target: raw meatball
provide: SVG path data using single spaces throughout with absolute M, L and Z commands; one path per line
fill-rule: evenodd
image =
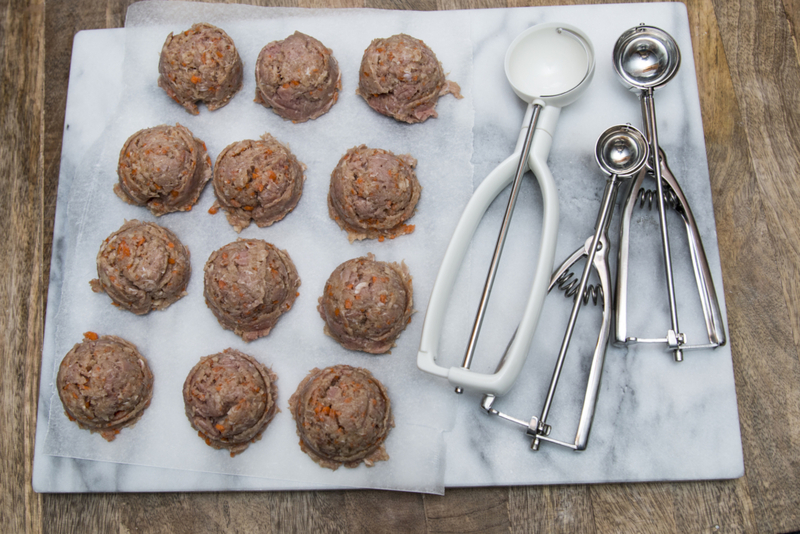
M 439 97 L 449 93 L 461 99 L 460 88 L 455 82 L 447 81 L 442 66 L 431 49 L 422 41 L 404 34 L 399 34 L 385 39 L 375 39 L 365 51 L 361 63 L 357 93 L 365 99 L 371 108 L 380 113 L 407 123 L 420 123 L 431 117 L 437 117 L 435 107 Z
M 212 212 L 221 207 L 226 211 L 228 220 L 238 233 L 249 225 L 252 219 L 258 227 L 266 227 L 284 218 L 297 204 L 301 196 L 305 177 L 303 173 L 305 167 L 288 149 L 269 134 L 265 134 L 258 140 L 245 140 L 234 143 L 225 148 L 218 157 L 215 165 L 213 185 L 218 200 L 212 208 Z
M 331 51 L 314 38 L 299 32 L 295 33 L 282 41 L 274 41 L 263 48 L 258 57 L 255 74 L 257 87 L 255 101 L 267 107 L 271 107 L 281 117 L 298 123 L 317 118 L 327 112 L 338 99 L 338 92 L 341 87 L 341 77 L 337 62 Z
M 347 231 L 350 242 L 367 238 L 382 240 L 413 232 L 415 226 L 403 224 L 414 214 L 421 188 L 414 171 L 417 161 L 409 155 L 396 156 L 387 150 L 369 148 L 362 145 L 351 149 L 341 158 L 331 175 L 328 199 L 329 214 L 341 228 Z
M 97 255 L 98 278 L 89 281 L 94 292 L 106 292 L 115 304 L 138 315 L 148 314 L 151 310 L 162 310 L 186 295 L 186 290 L 191 274 L 190 253 L 173 232 L 154 223 L 132 220 L 124 223 L 122 227 L 105 239 Z
M 82 428 L 99 433 L 108 441 L 113 441 L 121 428 L 134 425 L 140 418 L 152 399 L 153 376 L 146 360 L 132 343 L 115 336 L 99 336 L 92 332 L 87 332 L 83 341 L 75 345 L 62 360 L 57 375 L 57 390 L 67 416 Z
M 170 34 L 163 45 L 160 58 L 158 85 L 174 100 L 195 116 L 199 113 L 197 103 L 202 101 L 209 110 L 213 111 L 226 105 L 243 84 L 243 64 L 232 39 L 221 29 L 206 23 L 194 24 L 189 30 L 176 35 Z
M 290 309 L 299 293 L 300 280 L 294 264 L 287 253 L 264 241 L 256 239 L 246 240 L 241 239 L 226 245 L 212 253 L 205 266 L 204 295 L 208 306 L 225 329 L 232 330 L 244 340 L 249 342 L 269 334 L 281 315 Z
M 375 462 L 390 459 L 383 444 L 394 423 L 387 390 L 368 370 L 344 365 L 338 365 L 321 370 L 315 368 L 300 384 L 289 401 L 290 409 L 295 420 L 302 450 L 322 466 L 335 470 L 341 465 L 352 468 L 363 462 L 370 468 Z
M 375 260 L 373 254 L 364 257 L 348 260 L 337 267 L 326 282 L 323 295 L 319 300 L 318 310 L 325 323 L 325 333 L 337 340 L 344 348 L 375 354 L 386 353 L 394 346 L 394 342 L 409 322 L 413 309 L 412 279 L 405 264 L 388 263 Z
M 148 207 L 155 216 L 177 211 L 190 211 L 198 199 L 205 185 L 212 178 L 212 164 L 204 142 L 197 138 L 184 126 L 177 124 L 173 126 L 164 125 L 142 130 L 132 135 L 121 149 L 118 166 L 118 181 L 113 190 L 123 201 L 135 205 Z
M 192 426 L 208 445 L 216 449 L 229 449 L 232 456 L 244 451 L 252 443 L 259 439 L 277 411 L 277 388 L 275 384 L 277 378 L 274 373 L 251 356 L 230 348 L 220 353 L 203 357 L 188 374 L 183 387 L 183 395 L 186 414 Z

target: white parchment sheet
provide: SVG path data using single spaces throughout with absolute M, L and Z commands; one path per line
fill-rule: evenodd
M 116 114 L 74 173 L 66 211 L 66 257 L 56 325 L 53 377 L 62 358 L 86 331 L 118 335 L 133 342 L 148 359 L 155 375 L 154 398 L 143 418 L 132 429 L 124 429 L 111 444 L 67 420 L 53 386 L 45 453 L 50 455 L 198 471 L 253 476 L 335 487 L 366 487 L 442 493 L 444 488 L 444 432 L 453 426 L 455 395 L 439 381 L 416 370 L 416 352 L 425 308 L 441 258 L 459 215 L 472 192 L 473 73 L 469 18 L 460 12 L 431 13 L 364 10 L 322 11 L 171 2 L 141 2 L 128 9 L 122 99 Z M 230 143 L 270 133 L 287 145 L 307 168 L 303 195 L 296 209 L 282 221 L 262 230 L 253 225 L 237 235 L 222 213 L 208 214 L 215 196 L 209 183 L 194 210 L 154 218 L 147 209 L 123 203 L 113 192 L 119 151 L 127 137 L 140 129 L 178 122 L 206 143 L 212 160 Z M 392 460 L 367 468 L 330 470 L 321 468 L 300 451 L 287 398 L 311 368 L 344 363 L 367 368 L 386 385 L 391 397 L 396 424 L 385 445 Z M 181 394 L 184 378 L 200 358 L 231 346 L 252 355 L 277 372 L 280 411 L 260 440 L 235 458 L 207 446 L 187 422 Z M 383 261 L 405 261 L 413 277 L 416 314 L 390 354 L 379 356 L 345 350 L 323 333 L 323 323 L 315 307 L 327 277 L 339 263 L 371 252 Z M 203 300 L 203 267 L 210 253 L 238 237 L 261 238 L 289 252 L 302 280 L 299 298 L 269 336 L 248 344 L 219 325 Z M 330 173 L 346 150 L 360 144 L 413 155 L 418 161 L 417 174 L 423 189 L 416 215 L 408 222 L 417 226 L 413 234 L 380 243 L 372 240 L 350 244 L 345 233 L 328 217 L 326 202 Z M 91 292 L 89 280 L 96 277 L 95 257 L 103 240 L 129 219 L 153 221 L 174 231 L 191 251 L 193 273 L 187 296 L 163 311 L 140 317 L 112 306 L 108 296 Z M 415 125 L 402 124 L 373 112 L 355 92 L 361 55 L 372 39 L 404 32 L 422 39 L 435 51 L 450 79 L 460 84 L 464 98 L 443 97 L 436 108 L 440 117 Z M 266 43 L 287 37 L 297 29 L 315 37 L 332 50 L 343 72 L 341 97 L 329 113 L 313 121 L 294 125 L 252 101 L 255 91 L 254 66 L 258 53 Z M 211 113 L 203 105 L 199 116 L 189 115 L 157 86 L 159 52 L 168 33 L 186 30 L 195 22 L 209 22 L 222 28 L 232 37 L 245 65 L 244 86 L 226 107 Z M 457 315 L 468 312 L 457 294 L 451 307 Z M 469 319 L 452 322 L 464 329 Z

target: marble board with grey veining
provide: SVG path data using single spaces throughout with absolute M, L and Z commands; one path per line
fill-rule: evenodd
M 512 92 L 502 72 L 505 50 L 516 35 L 536 23 L 559 21 L 580 27 L 593 41 L 597 64 L 591 87 L 579 101 L 563 109 L 548 162 L 559 186 L 560 222 L 557 263 L 591 236 L 605 180 L 592 158 L 596 137 L 609 126 L 626 122 L 642 127 L 638 98 L 616 80 L 610 53 L 620 33 L 642 22 L 663 28 L 675 37 L 684 55 L 679 75 L 656 95 L 661 144 L 696 216 L 724 311 L 724 297 L 686 6 L 674 3 L 424 12 L 364 10 L 312 10 L 146 1 L 130 7 L 125 29 L 79 32 L 74 41 L 64 133 L 38 413 L 33 485 L 40 492 L 261 490 L 363 487 L 441 493 L 445 487 L 738 478 L 744 471 L 730 348 L 690 352 L 680 364 L 660 347 L 609 348 L 588 450 L 576 453 L 547 443 L 533 453 L 523 431 L 480 410 L 478 394 L 455 395 L 449 383 L 416 370 L 416 351 L 426 304 L 444 248 L 473 187 L 514 149 L 525 106 Z M 242 236 L 263 238 L 289 250 L 304 281 L 298 303 L 269 337 L 247 344 L 217 326 L 202 300 L 202 277 L 195 273 L 187 297 L 166 310 L 139 319 L 112 308 L 88 286 L 99 241 L 130 218 L 154 220 L 145 210 L 122 204 L 111 192 L 120 142 L 141 127 L 180 121 L 207 142 L 212 158 L 228 143 L 268 131 L 288 143 L 308 168 L 304 196 L 294 214 L 270 228 L 245 230 Z M 386 445 L 392 460 L 368 468 L 324 470 L 300 453 L 286 400 L 310 367 L 346 363 L 369 368 L 389 387 L 398 424 Z M 56 365 L 86 329 L 119 334 L 137 343 L 150 360 L 156 376 L 155 400 L 141 421 L 110 444 L 67 421 L 53 388 Z M 180 384 L 197 358 L 230 346 L 251 353 L 278 372 L 280 413 L 261 440 L 235 459 L 205 446 L 183 417 Z M 376 357 L 345 351 L 322 334 L 322 323 L 314 308 L 326 276 L 339 262 L 370 252 L 386 259 L 406 261 L 414 276 L 416 314 L 391 355 Z M 325 213 L 328 174 L 342 152 L 360 142 L 415 155 L 423 189 L 414 233 L 386 243 L 349 243 Z M 369 110 L 354 93 L 360 54 L 372 38 L 403 32 L 420 37 L 434 49 L 452 79 L 460 83 L 465 99 L 443 98 L 437 108 L 440 116 L 420 125 L 400 125 Z M 310 123 L 294 125 L 253 103 L 252 65 L 260 47 L 297 29 L 315 36 L 333 50 L 343 69 L 343 94 L 330 113 Z M 202 20 L 220 25 L 234 38 L 245 62 L 245 87 L 225 109 L 190 117 L 155 87 L 157 55 L 166 34 Z M 521 310 L 520 287 L 528 287 L 538 245 L 542 201 L 534 179 L 525 179 L 474 367 L 491 372 L 510 338 Z M 656 216 L 644 210 L 634 217 L 632 269 L 636 289 L 630 329 L 643 336 L 662 336 L 668 322 Z M 501 194 L 479 228 L 447 315 L 440 365 L 459 365 L 505 204 Z M 569 302 L 555 293 L 548 298 L 528 361 L 514 388 L 495 407 L 524 420 L 540 412 L 565 325 Z M 587 308 L 575 335 L 549 420 L 556 438 L 572 441 L 588 362 L 597 332 L 598 312 Z M 207 215 L 214 193 L 207 187 L 195 211 L 161 217 L 158 222 L 177 231 L 191 249 L 194 272 L 199 274 L 210 251 L 238 237 L 221 215 Z M 704 335 L 685 235 L 671 231 L 682 328 L 692 340 Z M 617 216 L 611 226 L 612 247 L 616 242 Z

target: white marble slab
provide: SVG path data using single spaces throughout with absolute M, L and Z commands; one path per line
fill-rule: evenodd
M 641 22 L 659 26 L 674 35 L 684 55 L 680 74 L 656 96 L 661 142 L 698 220 L 720 299 L 723 295 L 698 96 L 685 6 L 677 3 L 531 8 L 433 13 L 360 10 L 320 11 L 201 4 L 203 19 L 187 20 L 185 3 L 135 3 L 126 30 L 81 31 L 75 38 L 65 125 L 43 359 L 33 483 L 41 492 L 258 490 L 370 487 L 439 493 L 447 486 L 462 486 L 736 478 L 744 473 L 730 348 L 689 353 L 680 365 L 659 348 L 609 349 L 589 448 L 580 454 L 548 444 L 532 453 L 522 431 L 479 410 L 477 395 L 455 396 L 447 383 L 420 373 L 414 365 L 422 318 L 438 262 L 471 188 L 512 150 L 525 108 L 505 82 L 501 63 L 507 46 L 520 31 L 539 22 L 562 21 L 582 28 L 591 37 L 598 57 L 595 78 L 585 97 L 563 111 L 549 162 L 560 188 L 561 225 L 557 261 L 579 246 L 592 231 L 604 182 L 592 156 L 596 136 L 611 124 L 641 122 L 638 100 L 617 82 L 609 57 L 618 34 Z M 142 332 L 157 327 L 110 308 L 106 299 L 87 290 L 96 248 L 94 232 L 103 237 L 120 226 L 123 218 L 153 218 L 109 195 L 118 147 L 137 128 L 179 120 L 207 142 L 213 158 L 229 142 L 268 131 L 288 141 L 309 170 L 306 190 L 297 212 L 271 229 L 245 231 L 290 249 L 304 282 L 298 304 L 271 336 L 248 345 L 218 328 L 202 302 L 201 277 L 195 275 L 186 298 L 154 318 L 170 327 L 189 321 L 189 339 L 169 344 L 169 357 L 156 356 L 157 395 L 145 418 L 110 445 L 66 421 L 52 386 L 55 366 L 85 330 L 117 329 L 149 349 Z M 343 68 L 343 96 L 331 113 L 309 125 L 289 125 L 251 102 L 253 81 L 246 74 L 244 90 L 224 110 L 191 118 L 154 87 L 155 60 L 164 35 L 200 20 L 218 23 L 235 38 L 249 74 L 257 51 L 267 42 L 304 28 L 334 50 Z M 370 469 L 323 471 L 298 451 L 286 400 L 310 366 L 343 362 L 370 367 L 390 388 L 399 423 L 387 445 L 392 460 Z M 282 412 L 261 441 L 233 460 L 201 443 L 182 417 L 178 385 L 199 356 L 233 345 L 256 355 L 278 371 Z M 390 357 L 376 359 L 343 351 L 320 335 L 322 323 L 313 309 L 319 289 L 337 262 L 370 251 L 390 259 L 406 259 L 414 275 L 418 314 Z M 390 243 L 349 245 L 323 212 L 328 175 L 339 153 L 360 142 L 413 153 L 419 158 L 424 191 L 415 234 Z M 442 99 L 439 119 L 409 128 L 374 114 L 352 94 L 359 55 L 371 37 L 407 31 L 427 41 L 465 92 L 465 100 Z M 524 185 L 475 366 L 488 371 L 494 367 L 522 310 L 517 287 L 528 284 L 537 248 L 541 201 L 533 179 Z M 567 299 L 551 295 L 529 360 L 515 388 L 496 406 L 525 420 L 540 411 L 566 320 Z M 505 204 L 501 195 L 479 229 L 444 336 L 442 364 L 457 365 Z M 656 336 L 668 324 L 654 215 L 637 218 L 634 264 L 642 297 L 634 306 L 632 332 Z M 595 343 L 594 309 L 581 314 L 588 324 L 576 335 L 550 419 L 554 436 L 572 441 L 586 365 L 581 356 Z M 193 213 L 163 217 L 158 221 L 187 236 L 197 274 L 210 251 L 236 238 L 221 215 L 206 215 L 214 195 L 207 190 Z M 690 335 L 704 335 L 687 253 L 677 252 L 675 259 L 682 327 Z M 97 219 L 84 215 L 87 196 L 109 201 Z M 316 238 L 336 245 L 317 254 L 313 249 Z M 673 231 L 676 250 L 686 250 L 682 233 Z M 209 225 L 203 239 L 192 234 L 197 225 Z M 171 456 L 163 435 L 182 452 Z M 302 352 L 288 348 L 303 335 Z M 83 246 L 89 250 L 88 260 L 73 252 Z

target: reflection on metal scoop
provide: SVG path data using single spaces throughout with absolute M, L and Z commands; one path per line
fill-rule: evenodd
M 619 125 L 607 129 L 598 139 L 595 150 L 595 157 L 602 170 L 609 175 L 595 227 L 595 233 L 556 269 L 551 278 L 549 290 L 557 286 L 573 299 L 573 306 L 558 356 L 541 417 L 534 417 L 528 422 L 511 417 L 494 409 L 495 395 L 485 395 L 481 406 L 490 413 L 526 427 L 528 435 L 533 438 L 531 449 L 538 450 L 541 441 L 547 441 L 579 451 L 586 449 L 600 383 L 601 374 L 611 329 L 611 280 L 608 262 L 610 247 L 608 236 L 608 227 L 613 215 L 617 192 L 620 181 L 638 173 L 645 165 L 649 153 L 647 141 L 641 132 L 629 125 Z M 551 427 L 546 421 L 551 407 L 557 385 L 581 307 L 589 302 L 591 297 L 596 305 L 602 299 L 602 324 L 592 358 L 582 410 L 575 439 L 570 443 L 550 437 Z M 574 279 L 570 269 L 584 257 L 585 263 L 579 283 Z M 600 281 L 599 286 L 588 287 L 588 279 L 593 268 Z
M 505 73 L 514 91 L 528 106 L 514 152 L 487 176 L 477 189 L 468 203 L 445 253 L 431 296 L 423 327 L 417 363 L 420 370 L 449 379 L 459 393 L 466 387 L 486 394 L 503 395 L 511 388 L 527 357 L 547 290 L 554 259 L 558 221 L 558 199 L 556 186 L 546 162 L 561 108 L 573 102 L 583 94 L 593 78 L 595 63 L 593 46 L 587 36 L 577 28 L 565 24 L 549 23 L 535 26 L 521 33 L 510 45 L 505 58 Z M 529 168 L 534 173 L 542 190 L 543 204 L 542 239 L 531 291 L 518 329 L 498 370 L 493 374 L 482 374 L 469 370 L 473 357 L 523 176 Z M 496 196 L 513 181 L 511 192 L 470 338 L 461 367 L 443 367 L 437 364 L 438 348 L 446 307 L 452 293 L 456 277 L 470 242 L 484 214 Z
M 725 336 L 721 313 L 703 246 L 693 215 L 684 195 L 668 166 L 664 152 L 659 147 L 654 98 L 654 90 L 672 80 L 680 65 L 680 51 L 675 41 L 667 32 L 651 26 L 641 25 L 625 31 L 619 38 L 614 48 L 613 57 L 614 67 L 622 82 L 632 90 L 640 92 L 645 131 L 649 142 L 651 161 L 648 168 L 643 169 L 632 185 L 626 200 L 622 216 L 617 281 L 616 324 L 616 341 L 620 343 L 646 342 L 666 344 L 673 353 L 676 361 L 682 361 L 684 349 L 711 348 L 725 344 Z M 652 176 L 656 183 L 656 191 L 647 195 L 650 199 L 655 198 L 658 209 L 671 322 L 671 327 L 664 338 L 650 339 L 629 336 L 627 332 L 627 295 L 629 244 L 632 213 L 637 198 L 642 198 L 642 182 L 646 176 Z M 693 267 L 708 334 L 708 344 L 690 345 L 679 328 L 666 211 L 667 207 L 673 207 L 683 218 L 688 236 Z

